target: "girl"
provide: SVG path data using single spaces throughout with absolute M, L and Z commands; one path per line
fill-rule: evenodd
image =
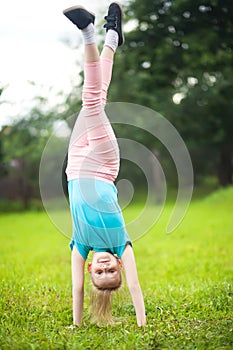
M 90 274 L 95 292 L 92 302 L 92 315 L 97 323 L 101 320 L 109 323 L 111 319 L 111 298 L 112 292 L 121 286 L 121 269 L 124 269 L 126 280 L 132 299 L 136 313 L 137 325 L 142 327 L 146 322 L 144 302 L 140 286 L 131 242 L 126 231 L 122 213 L 117 201 L 117 192 L 114 182 L 119 172 L 119 152 L 117 142 L 112 128 L 104 110 L 108 88 L 111 80 L 113 60 L 116 49 L 123 43 L 122 24 L 122 9 L 117 3 L 112 3 L 109 7 L 105 27 L 107 32 L 104 46 L 100 57 L 95 41 L 94 27 L 95 15 L 80 6 L 71 7 L 63 11 L 66 17 L 81 30 L 84 41 L 84 83 L 82 95 L 83 106 L 72 132 L 68 153 L 67 173 L 69 196 L 73 226 L 73 237 L 70 245 L 72 250 L 72 283 L 73 305 L 73 325 L 81 325 L 84 295 L 84 267 L 89 251 L 93 251 L 92 260 L 87 267 Z

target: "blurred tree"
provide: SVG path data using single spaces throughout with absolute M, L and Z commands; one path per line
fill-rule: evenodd
M 29 115 L 15 122 L 11 125 L 3 127 L 0 133 L 0 137 L 4 154 L 4 163 L 6 164 L 8 175 L 8 179 L 4 179 L 6 184 L 9 188 L 4 190 L 11 192 L 10 191 L 11 184 L 14 184 L 14 188 L 16 188 L 14 196 L 9 193 L 10 199 L 14 197 L 22 200 L 24 204 L 24 208 L 27 209 L 32 196 L 37 197 L 39 196 L 38 178 L 40 161 L 43 149 L 51 132 L 56 115 L 55 111 L 43 112 L 43 105 L 45 101 L 41 100 L 36 107 L 32 109 Z
M 206 72 L 197 84 L 188 90 L 185 97 L 180 104 L 178 112 L 183 118 L 178 118 L 177 125 L 178 129 L 181 129 L 187 140 L 189 140 L 191 150 L 200 168 L 203 167 L 209 171 L 215 170 L 219 181 L 219 185 L 226 186 L 232 183 L 232 168 L 233 146 L 233 119 L 232 115 L 233 105 L 233 79 L 232 72 L 229 71 L 227 78 L 223 77 L 220 73 L 210 76 Z M 186 116 L 191 120 L 190 125 L 184 121 Z
M 200 153 L 205 158 L 200 168 L 195 168 L 196 172 L 212 174 L 217 167 L 216 173 L 219 180 L 219 184 L 224 186 L 232 183 L 232 152 L 233 148 L 232 139 L 233 132 L 232 101 L 233 77 L 232 73 L 233 59 L 233 2 L 229 0 L 178 0 L 174 1 L 160 0 L 131 0 L 127 11 L 128 19 L 127 25 L 130 29 L 126 36 L 126 43 L 116 58 L 117 62 L 114 74 L 114 80 L 110 95 L 113 100 L 132 102 L 150 107 L 163 114 L 176 126 L 188 145 L 194 160 L 194 166 L 199 164 Z M 208 157 L 205 156 L 207 149 L 208 147 Z
M 4 177 L 5 172 L 4 161 L 4 154 L 2 142 L 2 140 L 0 137 L 0 179 L 3 175 Z
M 53 138 L 54 153 L 53 162 L 47 164 L 48 173 L 51 178 L 51 170 L 59 156 L 59 151 L 61 147 L 61 141 L 58 139 L 65 137 L 59 133 L 69 132 L 73 125 L 77 112 L 81 106 L 80 97 L 81 95 L 79 86 L 75 86 L 72 92 L 68 96 L 60 92 L 59 100 L 62 102 L 51 107 L 49 99 L 41 96 L 35 97 L 32 103 L 34 105 L 29 112 L 24 115 L 20 116 L 10 125 L 3 126 L 0 132 L 0 171 L 1 176 L 0 189 L 0 198 L 5 199 L 18 199 L 23 201 L 25 210 L 29 207 L 31 198 L 40 198 L 39 177 L 39 170 L 41 158 L 47 142 L 52 134 L 54 136 L 55 130 L 59 129 L 58 134 L 58 138 Z M 55 192 L 57 177 L 54 182 L 50 179 L 50 185 L 48 196 Z M 66 178 L 63 173 L 64 190 L 66 190 Z M 61 176 L 54 171 L 53 176 Z M 67 166 L 64 161 L 64 168 Z M 59 127 L 62 122 L 63 126 Z M 32 85 L 36 84 L 32 81 Z
M 4 176 L 6 174 L 6 170 L 4 162 L 4 152 L 3 148 L 2 139 L 0 136 L 0 178 Z M 2 87 L 0 87 L 0 99 L 1 97 L 1 96 L 3 92 L 4 88 Z M 1 99 L 0 101 L 0 105 L 2 103 Z

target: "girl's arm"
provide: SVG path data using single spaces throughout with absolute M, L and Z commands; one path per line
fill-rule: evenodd
M 132 299 L 136 313 L 137 322 L 138 326 L 142 326 L 146 324 L 146 319 L 144 301 L 143 297 L 138 278 L 136 264 L 132 247 L 128 244 L 125 249 L 121 259 L 123 264 L 124 269 L 127 283 Z
M 74 245 L 72 252 L 71 258 L 72 274 L 72 286 L 73 308 L 73 323 L 76 325 L 80 325 L 81 323 L 83 307 L 84 293 L 84 269 L 85 261 L 78 251 Z

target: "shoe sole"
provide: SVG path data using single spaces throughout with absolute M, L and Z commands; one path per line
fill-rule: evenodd
M 124 12 L 121 4 L 117 2 L 114 1 L 113 3 L 117 5 L 120 9 L 122 17 L 123 19 L 124 15 Z
M 88 10 L 84 7 L 80 5 L 75 5 L 77 6 L 74 6 L 67 8 L 64 10 L 63 9 L 63 14 L 67 14 L 66 13 L 76 9 L 83 9 L 90 13 L 90 14 L 94 16 L 96 15 L 92 12 Z
M 122 44 L 121 42 L 120 46 L 124 44 L 125 40 L 124 36 L 123 29 L 122 21 L 124 17 L 124 12 L 122 7 L 121 4 L 116 1 L 112 2 L 110 5 L 112 4 L 116 4 L 120 9 L 121 13 L 121 26 L 122 40 Z

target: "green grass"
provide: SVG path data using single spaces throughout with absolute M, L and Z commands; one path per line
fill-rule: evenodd
M 232 222 L 233 204 L 233 188 L 213 193 L 204 199 L 193 201 L 181 225 L 170 235 L 165 234 L 165 227 L 173 206 L 167 205 L 158 223 L 145 235 L 134 243 L 134 247 L 141 284 L 145 298 L 148 321 L 146 327 L 139 329 L 136 325 L 134 311 L 126 286 L 114 297 L 113 314 L 121 320 L 121 325 L 99 328 L 91 323 L 88 312 L 89 298 L 88 292 L 85 297 L 83 327 L 73 330 L 65 328 L 72 323 L 70 257 L 69 240 L 57 231 L 44 212 L 33 213 L 5 214 L 0 217 L 0 262 L 1 266 L 0 317 L 0 349 L 128 349 L 233 349 L 233 226 Z M 137 205 L 124 211 L 127 220 L 131 218 L 141 207 Z M 88 275 L 86 281 L 86 289 L 90 290 Z

